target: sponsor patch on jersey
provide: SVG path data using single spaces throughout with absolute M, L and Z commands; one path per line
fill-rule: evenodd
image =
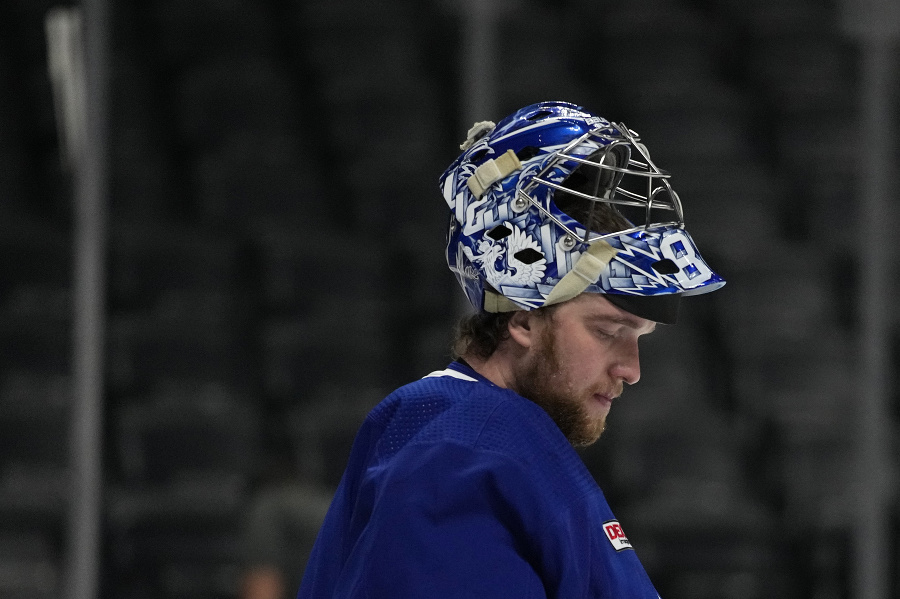
M 608 539 L 616 551 L 620 551 L 633 548 L 628 539 L 625 535 L 620 524 L 616 519 L 611 521 L 608 521 L 603 524 L 603 529 Z

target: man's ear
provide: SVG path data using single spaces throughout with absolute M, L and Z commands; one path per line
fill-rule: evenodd
M 523 348 L 528 348 L 532 346 L 536 335 L 534 313 L 530 311 L 519 310 L 512 315 L 508 323 L 508 328 L 510 339 Z

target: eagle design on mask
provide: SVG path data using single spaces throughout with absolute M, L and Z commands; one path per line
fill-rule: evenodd
M 462 246 L 468 260 L 483 269 L 487 282 L 497 290 L 502 286 L 509 287 L 533 288 L 542 280 L 546 267 L 546 259 L 542 257 L 538 260 L 527 263 L 521 259 L 523 250 L 533 250 L 529 254 L 540 253 L 540 247 L 533 237 L 513 223 L 507 223 L 512 232 L 498 241 L 486 235 L 479 243 L 477 253 L 467 246 Z

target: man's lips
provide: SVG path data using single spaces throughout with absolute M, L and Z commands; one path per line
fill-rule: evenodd
M 604 394 L 598 393 L 593 395 L 594 399 L 598 401 L 605 406 L 610 407 L 614 397 Z

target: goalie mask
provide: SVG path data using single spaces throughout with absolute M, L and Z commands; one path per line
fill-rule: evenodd
M 679 297 L 711 292 L 726 282 L 708 267 L 683 225 L 682 205 L 665 172 L 656 167 L 637 134 L 620 123 L 613 123 L 566 102 L 546 102 L 525 107 L 498 123 L 480 122 L 470 130 L 462 153 L 441 177 L 440 186 L 451 211 L 446 258 L 473 307 L 490 312 L 529 310 L 565 301 L 585 292 L 602 294 L 620 308 L 647 319 L 665 323 L 675 322 Z

